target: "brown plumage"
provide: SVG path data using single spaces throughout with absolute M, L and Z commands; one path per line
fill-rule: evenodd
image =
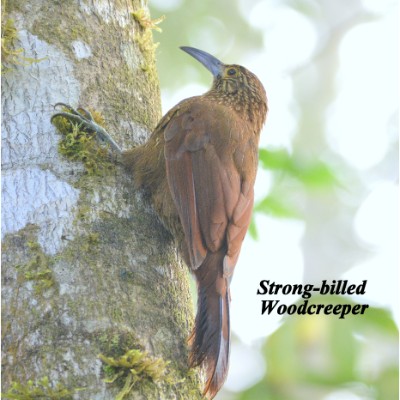
M 256 76 L 242 66 L 224 64 L 206 52 L 188 47 L 181 48 L 202 63 L 214 76 L 212 88 L 205 94 L 183 100 L 163 117 L 146 143 L 122 153 L 124 163 L 132 175 L 136 186 L 144 188 L 149 194 L 156 212 L 175 238 L 183 258 L 196 278 L 198 290 L 198 302 L 195 326 L 189 340 L 191 346 L 189 362 L 192 367 L 201 365 L 205 368 L 207 379 L 204 395 L 211 399 L 218 393 L 227 376 L 230 346 L 229 287 L 251 216 L 254 197 L 253 191 L 257 168 L 259 135 L 267 113 L 267 101 L 264 88 Z M 80 113 L 67 106 L 70 113 L 60 112 L 51 117 L 63 116 L 96 133 L 111 144 L 116 151 L 121 151 L 118 146 L 102 128 L 95 124 L 88 112 L 82 108 Z
M 215 75 L 211 90 L 202 95 L 183 100 L 163 117 L 146 144 L 123 153 L 125 164 L 131 169 L 135 183 L 147 189 L 151 196 L 154 207 L 167 227 L 177 239 L 183 258 L 196 277 L 198 289 L 198 307 L 195 326 L 190 338 L 191 349 L 190 366 L 205 365 L 207 381 L 204 393 L 209 398 L 213 398 L 224 383 L 227 374 L 230 343 L 229 304 L 230 300 L 229 285 L 250 220 L 254 197 L 253 189 L 257 170 L 259 135 L 267 114 L 267 101 L 264 88 L 256 76 L 242 66 L 236 65 L 225 65 L 206 53 L 192 48 L 182 48 L 207 67 Z

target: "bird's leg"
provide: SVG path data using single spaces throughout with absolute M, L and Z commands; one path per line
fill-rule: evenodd
M 51 122 L 55 119 L 53 118 L 62 117 L 73 123 L 77 123 L 81 127 L 88 131 L 93 132 L 102 140 L 110 144 L 113 150 L 120 154 L 123 152 L 119 146 L 108 133 L 105 129 L 95 122 L 90 112 L 80 106 L 77 110 L 66 104 L 62 103 L 58 103 L 53 107 L 55 108 L 60 106 L 67 110 L 58 112 L 52 115 Z

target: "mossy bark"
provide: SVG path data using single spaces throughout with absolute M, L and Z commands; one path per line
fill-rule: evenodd
M 168 379 L 162 380 L 163 372 L 156 372 L 157 380 L 141 375 L 124 399 L 199 399 L 198 374 L 187 370 L 187 339 L 193 320 L 193 311 L 186 268 L 179 260 L 172 240 L 140 193 L 133 189 L 131 180 L 122 167 L 104 169 L 100 176 L 88 173 L 82 163 L 68 160 L 57 151 L 60 136 L 50 122 L 54 103 L 59 102 L 92 107 L 104 115 L 108 129 L 124 149 L 144 140 L 160 117 L 160 97 L 154 62 L 154 49 L 148 29 L 131 14 L 147 7 L 140 1 L 28 1 L 18 0 L 9 3 L 7 13 L 14 21 L 25 57 L 44 60 L 27 65 L 15 65 L 2 76 L 3 225 L 2 320 L 3 367 L 2 372 L 3 393 L 41 393 L 53 396 L 60 387 L 60 398 L 93 399 L 114 399 L 125 384 L 123 376 L 112 383 L 104 383 L 109 372 L 99 356 L 118 358 L 135 348 L 148 357 L 165 361 Z

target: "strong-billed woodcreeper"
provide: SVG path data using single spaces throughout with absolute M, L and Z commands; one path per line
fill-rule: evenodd
M 267 115 L 267 100 L 265 91 L 258 78 L 244 67 L 237 65 L 225 65 L 209 53 L 190 47 L 181 48 L 203 64 L 214 76 L 212 88 L 203 95 L 189 98 L 179 103 L 163 117 L 145 144 L 123 152 L 105 130 L 96 124 L 86 110 L 80 109 L 80 113 L 62 103 L 70 111 L 56 113 L 52 118 L 62 116 L 79 124 L 109 142 L 114 149 L 122 154 L 123 162 L 132 175 L 136 186 L 144 188 L 149 194 L 155 210 L 176 239 L 182 257 L 196 278 L 198 290 L 198 302 L 195 326 L 189 340 L 191 346 L 189 363 L 192 367 L 201 365 L 205 367 L 207 379 L 204 394 L 212 400 L 226 380 L 230 347 L 229 287 L 244 237 L 249 226 L 254 198 L 254 186 L 257 168 L 259 135 Z

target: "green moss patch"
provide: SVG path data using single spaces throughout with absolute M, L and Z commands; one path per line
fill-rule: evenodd
M 113 383 L 120 380 L 124 385 L 116 397 L 116 400 L 122 400 L 132 389 L 139 381 L 145 381 L 157 383 L 160 382 L 172 383 L 174 381 L 171 375 L 167 370 L 167 367 L 169 363 L 160 358 L 156 358 L 152 357 L 147 353 L 138 349 L 130 349 L 123 355 L 119 357 L 107 357 L 100 353 L 99 357 L 105 365 L 103 369 L 106 375 L 105 383 Z
M 72 161 L 82 162 L 88 175 L 94 175 L 101 176 L 115 169 L 114 165 L 110 160 L 108 146 L 100 146 L 94 133 L 85 131 L 80 125 L 71 122 L 61 116 L 54 118 L 53 122 L 62 137 L 59 143 L 59 153 Z M 97 124 L 103 126 L 104 122 L 103 116 L 98 112 L 91 110 L 92 117 Z M 62 110 L 67 112 L 69 110 Z
M 18 65 L 27 66 L 41 61 L 46 58 L 36 59 L 23 56 L 24 51 L 25 50 L 17 45 L 18 39 L 18 32 L 15 26 L 13 19 L 7 18 L 4 19 L 2 15 L 1 34 L 1 72 L 6 73 L 11 70 L 14 66 Z
M 17 382 L 12 382 L 11 387 L 6 393 L 2 393 L 2 397 L 6 399 L 23 400 L 44 399 L 48 399 L 67 400 L 73 399 L 73 395 L 75 391 L 71 391 L 59 383 L 52 385 L 49 380 L 47 376 L 35 382 L 30 380 L 25 384 Z
M 161 28 L 158 26 L 165 18 L 165 16 L 152 20 L 143 8 L 137 11 L 132 13 L 133 17 L 138 24 L 140 29 L 138 34 L 136 35 L 135 40 L 139 47 L 144 59 L 144 63 L 142 63 L 141 67 L 142 71 L 146 72 L 150 78 L 157 76 L 157 72 L 155 68 L 155 62 L 154 64 L 155 55 L 155 51 L 159 44 L 153 42 L 152 29 L 156 30 L 161 32 Z
M 40 245 L 37 242 L 29 241 L 27 243 L 31 256 L 31 260 L 26 264 L 17 266 L 25 280 L 33 281 L 35 294 L 40 294 L 54 286 L 55 282 L 53 272 L 51 268 L 52 263 L 52 259 L 43 252 Z

